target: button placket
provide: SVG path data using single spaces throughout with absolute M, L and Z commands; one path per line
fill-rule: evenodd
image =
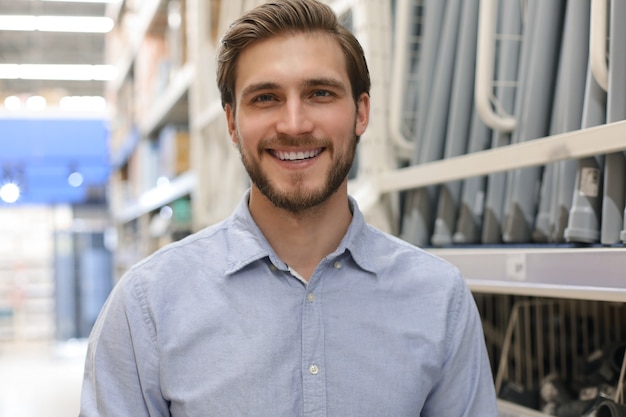
M 304 295 L 302 306 L 302 382 L 303 406 L 304 416 L 311 417 L 325 417 L 326 403 L 326 383 L 323 370 L 324 364 L 324 331 L 322 313 L 322 303 L 320 303 L 320 294 L 319 281 L 314 278 L 309 283 L 308 291 Z

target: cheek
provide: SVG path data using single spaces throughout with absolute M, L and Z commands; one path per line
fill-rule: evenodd
M 263 119 L 247 113 L 243 111 L 236 119 L 236 128 L 239 133 L 240 138 L 242 138 L 247 141 L 264 130 L 264 126 L 262 125 Z
M 232 140 L 237 146 L 240 151 L 244 150 L 247 155 L 257 152 L 257 148 L 262 137 L 261 130 L 248 123 L 239 123 L 231 135 Z

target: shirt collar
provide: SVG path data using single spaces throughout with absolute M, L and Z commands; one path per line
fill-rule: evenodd
M 371 259 L 373 258 L 368 247 L 368 243 L 371 237 L 371 231 L 365 220 L 363 213 L 360 210 L 356 201 L 353 197 L 348 196 L 350 209 L 352 213 L 352 220 L 345 235 L 334 254 L 338 255 L 347 252 L 351 255 L 356 264 L 361 268 L 370 272 L 375 272 L 375 267 Z
M 269 258 L 272 263 L 281 269 L 287 270 L 288 266 L 279 258 L 251 216 L 248 205 L 250 192 L 248 189 L 229 220 L 227 227 L 227 240 L 228 248 L 226 273 L 231 274 L 260 259 Z M 345 252 L 349 253 L 357 265 L 366 271 L 374 272 L 375 268 L 371 261 L 367 249 L 367 236 L 369 232 L 368 227 L 356 201 L 352 197 L 348 196 L 350 208 L 352 215 L 352 220 L 344 237 L 335 251 L 327 256 L 330 258 L 338 256 Z

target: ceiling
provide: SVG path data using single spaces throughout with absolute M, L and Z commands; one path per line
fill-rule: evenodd
M 0 63 L 29 64 L 105 64 L 105 34 L 100 34 L 27 31 L 0 31 Z M 0 80 L 0 99 L 10 95 L 67 95 L 91 96 L 95 95 L 104 96 L 105 81 L 55 81 L 33 80 Z M 35 0 L 0 0 L 0 15 L 105 16 L 106 4 Z
M 93 202 L 103 202 L 109 173 L 108 134 L 105 120 L 91 120 L 83 116 L 74 120 L 66 120 L 69 116 L 53 117 L 48 114 L 22 114 L 16 115 L 6 111 L 0 111 L 0 186 L 8 181 L 17 182 L 22 191 L 21 196 L 15 204 L 77 204 Z M 13 31 L 0 31 L 0 64 L 105 64 L 105 34 Z M 104 96 L 105 81 L 0 80 L 0 109 L 6 97 L 14 95 L 24 98 L 35 95 L 44 96 L 49 102 L 64 96 Z M 102 3 L 85 3 L 36 0 L 0 0 L 0 15 L 71 16 L 105 16 L 106 5 Z M 69 184 L 68 175 L 75 171 L 80 172 L 82 181 L 79 186 Z M 0 200 L 0 208 L 8 204 Z

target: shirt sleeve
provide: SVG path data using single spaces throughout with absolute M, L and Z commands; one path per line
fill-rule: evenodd
M 463 278 L 457 275 L 453 292 L 448 305 L 448 331 L 449 349 L 443 367 L 440 380 L 427 399 L 422 415 L 424 417 L 446 416 L 455 417 L 498 417 L 498 412 L 494 384 L 490 363 L 486 349 L 481 320 L 473 297 Z
M 80 417 L 115 417 L 124 416 L 143 417 L 170 416 L 168 402 L 162 397 L 159 385 L 159 364 L 156 346 L 156 333 L 148 313 L 143 294 L 138 284 L 128 279 L 122 279 L 115 287 L 96 321 L 89 340 L 82 390 Z

